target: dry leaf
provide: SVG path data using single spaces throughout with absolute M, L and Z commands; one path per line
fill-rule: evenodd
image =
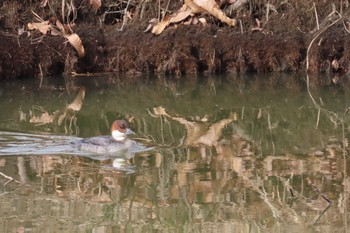
M 91 4 L 93 9 L 96 11 L 101 7 L 101 0 L 90 0 L 90 4 Z
M 49 23 L 49 21 L 42 21 L 44 22 L 36 23 L 29 23 L 27 24 L 28 30 L 38 30 L 43 34 L 47 34 L 51 31 L 51 27 Z
M 66 29 L 65 28 L 63 24 L 57 19 L 56 22 L 56 26 L 59 31 L 62 32 L 61 34 L 65 35 L 63 36 L 67 35 Z
M 144 31 L 145 32 L 147 32 L 151 30 L 154 26 L 150 23 Z
M 200 23 L 201 22 L 205 27 L 207 24 L 207 22 L 205 18 L 200 18 L 198 19 Z
M 170 22 L 172 23 L 176 23 L 181 21 L 185 19 L 189 16 L 190 16 L 192 11 L 191 10 L 190 8 L 186 7 L 185 9 L 181 8 L 180 11 L 179 11 L 175 14 L 171 16 Z
M 64 34 L 63 32 L 56 27 L 52 25 L 50 25 L 50 31 L 51 29 L 50 33 L 51 35 L 56 36 L 63 36 Z
M 144 32 L 148 32 L 149 31 L 158 23 L 158 19 L 156 18 L 151 18 L 153 19 L 149 20 L 149 25 L 148 26 Z
M 158 35 L 170 24 L 170 17 L 168 16 L 166 16 L 162 21 L 158 23 L 153 27 L 152 32 L 153 34 Z
M 85 50 L 83 46 L 82 42 L 79 36 L 75 33 L 67 36 L 64 37 L 67 38 L 70 44 L 75 48 L 79 55 L 79 57 L 83 57 L 85 54 Z
M 153 27 L 152 32 L 153 34 L 158 35 L 171 23 L 176 23 L 182 21 L 192 14 L 192 12 L 191 8 L 187 7 L 187 6 L 185 3 L 177 12 L 171 15 L 164 17 L 164 19 Z
M 48 20 L 37 23 L 28 23 L 27 26 L 28 30 L 39 30 L 42 34 L 46 35 L 49 34 L 55 36 L 62 36 L 63 34 L 63 33 L 60 27 L 56 27 L 52 24 L 51 24 L 49 20 Z M 58 19 L 56 23 L 59 23 Z M 64 26 L 61 24 L 60 24 L 60 25 Z
M 217 4 L 215 0 L 185 0 L 184 5 L 179 10 L 176 14 L 165 17 L 163 20 L 155 25 L 152 30 L 152 33 L 158 35 L 171 23 L 176 23 L 182 21 L 192 14 L 201 13 L 208 13 L 222 21 L 231 26 L 236 26 L 236 20 L 228 17 L 225 14 L 220 8 L 218 4 Z M 189 24 L 192 23 L 192 19 L 190 22 L 186 22 Z M 198 22 L 194 22 L 195 25 Z
M 195 14 L 198 13 L 205 13 L 205 10 L 197 4 L 193 2 L 195 1 L 193 0 L 185 0 L 185 4 L 193 11 L 191 12 Z M 212 1 L 214 0 L 210 0 L 208 1 Z
M 198 6 L 202 8 L 210 14 L 217 18 L 223 22 L 224 22 L 230 26 L 236 26 L 236 20 L 228 17 L 221 11 L 219 5 L 213 0 L 193 0 L 193 3 L 198 5 Z M 186 0 L 189 1 L 191 0 Z
M 51 17 L 50 20 L 43 21 L 35 12 L 32 12 L 39 22 L 40 23 L 29 23 L 27 24 L 28 30 L 38 30 L 43 34 L 50 34 L 54 36 L 61 36 L 65 37 L 74 48 L 75 48 L 79 55 L 79 57 L 83 57 L 85 54 L 85 50 L 83 46 L 82 42 L 79 36 L 75 33 L 74 34 L 71 28 L 71 25 L 64 25 L 58 20 L 54 17 Z

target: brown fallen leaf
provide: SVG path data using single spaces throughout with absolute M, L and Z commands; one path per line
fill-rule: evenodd
M 65 36 L 65 38 L 67 38 L 69 42 L 75 49 L 78 53 L 79 57 L 83 57 L 85 54 L 85 50 L 83 46 L 82 42 L 79 36 L 75 33 L 73 33 L 73 34 Z
M 171 18 L 170 22 L 172 23 L 176 23 L 181 21 L 185 19 L 192 14 L 192 10 L 188 7 L 186 6 L 188 5 L 183 5 L 178 12 L 177 12 L 171 16 Z
M 67 32 L 63 24 L 58 20 L 56 20 L 56 23 L 55 21 L 57 29 L 61 32 L 61 36 L 63 33 L 63 35 L 67 35 Z
M 27 26 L 28 30 L 38 30 L 43 34 L 45 35 L 50 33 L 51 29 L 51 25 L 50 25 L 48 20 L 46 21 L 45 21 L 37 23 L 28 23 Z
M 79 57 L 83 57 L 85 54 L 85 50 L 83 46 L 82 42 L 79 36 L 75 33 L 74 34 L 70 24 L 67 24 L 63 25 L 57 18 L 53 17 L 52 17 L 48 20 L 44 21 L 41 17 L 34 12 L 32 12 L 36 18 L 36 19 L 41 22 L 35 23 L 37 22 L 31 22 L 27 24 L 28 31 L 29 30 L 37 30 L 41 32 L 42 34 L 46 35 L 61 36 L 67 38 L 68 42 L 73 46 L 78 53 Z
M 198 6 L 196 3 L 195 4 L 193 0 L 185 0 L 185 4 L 191 9 L 193 14 L 200 13 L 205 13 L 205 11 L 202 7 Z M 212 0 L 208 0 L 210 1 Z
M 175 13 L 171 15 L 165 16 L 163 20 L 155 25 L 152 30 L 152 33 L 156 35 L 158 35 L 171 23 L 176 23 L 182 21 L 191 15 L 192 10 L 186 5 L 183 5 L 178 12 Z
M 224 22 L 230 26 L 236 26 L 236 20 L 232 19 L 225 15 L 224 11 L 221 11 L 220 7 L 215 0 L 185 0 L 183 6 L 174 14 L 164 17 L 164 19 L 153 27 L 152 32 L 153 34 L 158 35 L 171 23 L 177 23 L 185 20 L 188 16 L 199 13 L 207 13 L 215 17 Z
M 159 35 L 170 23 L 170 17 L 168 16 L 166 16 L 162 21 L 158 23 L 153 27 L 151 32 L 156 35 Z
M 201 24 L 202 22 L 202 25 L 206 26 L 207 24 L 207 22 L 205 18 L 200 18 L 198 19 Z
M 222 12 L 218 4 L 213 0 L 193 0 L 193 4 L 194 3 L 203 9 L 210 14 L 217 18 L 223 22 L 224 22 L 230 26 L 236 26 L 236 22 L 237 23 L 235 19 L 232 19 L 226 16 L 223 11 Z M 186 1 L 190 1 L 192 0 L 188 0 Z

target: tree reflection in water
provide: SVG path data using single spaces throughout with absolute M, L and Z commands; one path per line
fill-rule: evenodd
M 1 184 L 0 203 L 0 230 L 12 232 L 21 231 L 44 232 L 131 232 L 150 231 L 173 232 L 329 232 L 337 231 L 345 232 L 348 219 L 350 180 L 348 176 L 348 154 L 347 136 L 348 120 L 342 106 L 334 106 L 343 112 L 343 122 L 336 128 L 323 112 L 319 112 L 312 103 L 306 102 L 308 93 L 294 91 L 290 95 L 284 91 L 254 92 L 254 86 L 250 86 L 248 95 L 240 86 L 214 84 L 181 88 L 174 84 L 166 86 L 156 84 L 151 88 L 143 86 L 130 88 L 122 83 L 118 87 L 102 89 L 96 94 L 91 93 L 81 109 L 75 113 L 76 125 L 80 130 L 80 136 L 98 135 L 108 131 L 110 120 L 121 116 L 129 119 L 134 130 L 141 136 L 146 137 L 156 145 L 154 150 L 136 154 L 130 162 L 137 169 L 132 173 L 112 168 L 112 160 L 97 160 L 72 154 L 24 156 L 19 153 L 0 157 L 0 180 Z M 345 97 L 341 93 L 332 94 L 332 104 L 322 97 L 324 110 Z M 47 124 L 38 128 L 44 132 L 58 130 L 56 125 Z M 14 102 L 16 115 L 24 101 Z M 9 122 L 10 127 L 17 129 L 22 125 Z M 10 111 L 4 111 L 4 117 L 10 118 Z M 130 91 L 138 91 L 139 95 L 130 96 Z M 33 106 L 30 98 L 26 95 L 25 100 Z M 117 107 L 114 101 L 106 101 L 111 98 L 119 101 Z M 30 111 L 22 107 L 21 112 Z M 2 129 L 9 129 L 2 123 Z M 192 103 L 182 107 L 187 102 Z
M 328 145 L 330 153 L 320 156 L 315 155 L 303 156 L 292 155 L 259 157 L 255 152 L 254 143 L 243 138 L 235 133 L 223 136 L 213 145 L 185 145 L 175 148 L 163 148 L 135 156 L 133 162 L 137 169 L 136 173 L 128 174 L 108 167 L 108 161 L 97 161 L 82 157 L 70 156 L 3 157 L 1 171 L 8 176 L 1 177 L 3 188 L 1 196 L 1 215 L 6 221 L 6 227 L 22 226 L 28 229 L 45 231 L 50 227 L 59 227 L 60 221 L 66 221 L 64 229 L 69 230 L 102 228 L 106 230 L 149 229 L 160 228 L 167 231 L 191 231 L 195 230 L 210 231 L 217 230 L 225 232 L 234 229 L 241 231 L 249 229 L 262 230 L 290 229 L 295 230 L 321 229 L 332 224 L 341 229 L 341 217 L 347 208 L 346 199 L 348 192 L 349 178 L 343 179 L 342 172 L 347 164 L 340 156 L 342 151 L 337 150 L 335 145 Z M 330 205 L 322 196 L 323 194 L 333 201 L 333 207 L 322 213 Z M 17 182 L 7 182 L 9 177 L 13 177 Z M 23 226 L 23 221 L 31 224 Z

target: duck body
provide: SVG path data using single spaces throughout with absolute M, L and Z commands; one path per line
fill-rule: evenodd
M 97 154 L 111 154 L 126 151 L 134 145 L 138 144 L 134 141 L 130 139 L 125 139 L 122 141 L 117 141 L 111 136 L 96 136 L 98 137 L 94 137 L 83 139 L 82 139 L 77 143 L 77 147 L 79 150 L 96 153 Z
M 134 132 L 130 130 L 126 121 L 122 120 L 118 120 L 112 123 L 111 130 L 111 136 L 98 136 L 89 138 L 81 139 L 72 143 L 80 150 L 85 152 L 89 152 L 95 154 L 101 154 L 110 155 L 123 153 L 128 154 L 150 150 L 151 148 L 138 144 L 137 142 L 131 139 L 127 138 L 127 134 L 134 134 Z

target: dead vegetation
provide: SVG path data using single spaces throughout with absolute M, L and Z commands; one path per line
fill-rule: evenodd
M 180 76 L 185 74 L 290 71 L 308 70 L 310 72 L 324 72 L 328 74 L 332 83 L 340 83 L 343 75 L 348 73 L 350 59 L 349 40 L 346 36 L 349 32 L 349 1 L 343 0 L 334 2 L 290 0 L 286 1 L 242 0 L 188 0 L 184 1 L 166 0 L 104 0 L 69 0 L 15 1 L 5 0 L 0 6 L 0 38 L 6 43 L 0 46 L 0 59 L 0 76 L 4 78 L 29 76 L 30 77 L 43 77 L 57 74 L 118 72 L 127 73 L 173 74 Z M 54 34 L 66 39 L 60 40 L 61 45 L 57 46 L 58 40 L 53 38 Z M 15 54 L 23 54 L 22 59 Z

